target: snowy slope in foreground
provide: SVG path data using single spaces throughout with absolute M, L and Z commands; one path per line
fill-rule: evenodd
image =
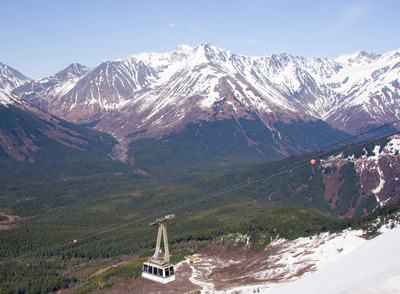
M 262 290 L 261 293 L 275 294 L 298 293 L 304 293 L 311 294 L 315 293 L 334 294 L 389 293 L 400 293 L 400 255 L 398 246 L 400 243 L 400 227 L 387 231 L 383 234 L 367 242 L 354 251 L 335 262 L 328 265 L 320 270 L 294 282 L 273 290 Z

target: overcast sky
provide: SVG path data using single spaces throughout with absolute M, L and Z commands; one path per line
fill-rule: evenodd
M 334 57 L 362 50 L 381 54 L 395 49 L 400 48 L 400 0 L 394 0 L 137 0 L 0 0 L 0 62 L 9 65 L 31 78 L 50 76 L 63 69 L 74 61 L 90 67 L 97 65 L 104 61 L 117 59 L 144 52 L 168 52 L 174 50 L 180 43 L 192 46 L 208 43 L 234 53 L 251 56 L 262 56 L 284 52 L 297 56 L 316 57 Z

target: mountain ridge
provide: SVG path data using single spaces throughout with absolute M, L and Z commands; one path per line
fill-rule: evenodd
M 385 86 L 384 91 L 388 95 L 399 95 L 398 81 L 400 56 L 399 49 L 380 55 L 361 51 L 351 55 L 344 55 L 333 59 L 305 57 L 296 57 L 286 53 L 274 54 L 263 57 L 252 57 L 235 54 L 208 44 L 195 46 L 179 45 L 176 50 L 165 53 L 143 53 L 129 56 L 128 58 L 105 62 L 89 70 L 82 79 L 98 84 L 91 88 L 82 81 L 77 82 L 65 93 L 40 92 L 49 96 L 41 100 L 51 99 L 60 100 L 70 108 L 61 117 L 73 121 L 91 122 L 109 110 L 123 109 L 127 106 L 134 107 L 141 100 L 152 99 L 161 100 L 165 104 L 171 104 L 171 100 L 161 99 L 162 95 L 172 95 L 178 99 L 182 97 L 204 96 L 199 104 L 202 110 L 211 108 L 215 102 L 220 102 L 224 97 L 225 92 L 221 90 L 221 85 L 225 84 L 231 94 L 243 94 L 236 97 L 247 109 L 252 104 L 265 113 L 283 109 L 302 112 L 312 117 L 325 120 L 337 127 L 338 114 L 341 110 L 373 103 L 367 99 L 377 100 L 379 95 L 372 95 L 380 83 Z M 65 114 L 72 111 L 78 104 L 85 104 L 97 108 L 89 118 L 77 117 Z M 202 82 L 209 88 L 189 89 L 195 85 Z M 373 85 L 368 88 L 358 90 L 353 87 L 362 88 L 367 79 Z M 197 80 L 189 79 L 187 74 L 197 74 Z M 343 104 L 343 100 L 348 96 L 352 103 Z M 365 97 L 360 94 L 360 90 L 369 91 Z M 359 76 L 360 71 L 366 71 L 366 77 Z M 24 91 L 15 91 L 23 98 Z M 232 103 L 231 101 L 222 101 L 222 105 Z M 343 126 L 344 130 L 357 128 Z M 147 107 L 142 103 L 139 110 Z M 182 83 L 176 80 L 178 75 Z M 54 108 L 64 105 L 59 103 Z M 85 91 L 77 91 L 83 87 Z M 400 106 L 392 101 L 397 108 Z M 221 81 L 214 78 L 219 76 Z M 379 118 L 376 114 L 373 119 Z M 380 94 L 382 99 L 385 94 Z M 175 87 L 177 91 L 171 91 Z
M 380 55 L 361 51 L 332 59 L 326 58 L 296 57 L 286 53 L 274 54 L 262 57 L 252 57 L 236 54 L 208 44 L 195 46 L 179 45 L 176 50 L 165 53 L 142 53 L 113 61 L 107 61 L 90 69 L 86 68 L 79 76 L 74 75 L 58 80 L 47 78 L 30 82 L 11 91 L 20 98 L 70 122 L 90 124 L 93 128 L 112 134 L 122 146 L 119 150 L 125 150 L 132 141 L 144 138 L 160 138 L 173 132 L 179 133 L 190 123 L 243 118 L 253 120 L 255 116 L 259 117 L 266 127 L 284 137 L 274 125 L 278 122 L 290 123 L 297 121 L 309 122 L 323 120 L 335 128 L 354 134 L 399 119 L 400 105 L 400 56 L 399 49 Z

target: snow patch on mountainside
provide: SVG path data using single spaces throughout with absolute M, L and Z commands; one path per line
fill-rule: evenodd
M 379 194 L 384 188 L 386 183 L 385 176 L 384 168 L 387 164 L 388 160 L 392 162 L 389 166 L 390 169 L 393 170 L 393 164 L 396 164 L 395 156 L 399 155 L 400 149 L 400 135 L 396 135 L 392 136 L 391 140 L 383 147 L 377 144 L 370 154 L 368 154 L 368 151 L 364 148 L 365 154 L 358 158 L 351 158 L 351 161 L 354 162 L 356 170 L 361 175 L 365 170 L 374 171 L 378 174 L 378 185 L 372 191 L 376 196 L 378 202 L 380 206 L 384 206 L 390 199 L 380 199 Z M 391 180 L 397 180 L 390 177 L 387 177 Z M 382 158 L 384 161 L 382 164 Z
M 400 256 L 397 251 L 400 240 L 400 228 L 397 221 L 392 221 L 380 228 L 381 235 L 369 240 L 362 238 L 363 232 L 349 230 L 336 234 L 323 234 L 309 238 L 301 238 L 291 241 L 277 240 L 268 247 L 278 247 L 279 251 L 265 261 L 259 260 L 249 265 L 246 270 L 254 268 L 253 272 L 248 274 L 247 280 L 252 281 L 249 285 L 245 284 L 227 289 L 217 289 L 216 285 L 221 283 L 220 278 L 215 275 L 209 276 L 216 267 L 223 268 L 231 264 L 236 264 L 237 260 L 221 260 L 210 257 L 204 260 L 200 257 L 196 257 L 190 264 L 193 271 L 191 279 L 193 283 L 202 287 L 201 293 L 232 293 L 239 294 L 262 293 L 271 294 L 302 293 L 317 294 L 324 293 L 328 294 L 399 293 L 400 289 Z M 263 270 L 263 262 L 275 263 L 277 271 Z M 296 269 L 307 259 L 309 266 L 299 273 Z M 236 271 L 233 275 L 241 276 L 241 271 Z
M 292 242 L 288 242 L 287 246 L 283 246 L 278 255 L 274 257 L 276 264 L 283 266 L 275 270 L 273 274 L 277 274 L 283 280 L 290 279 L 295 276 L 305 268 L 305 263 L 312 270 L 317 270 L 347 254 L 365 242 L 365 240 L 361 238 L 362 232 L 360 231 L 346 231 L 339 234 L 332 234 L 326 233 L 310 238 L 301 238 L 297 239 Z M 259 274 L 259 276 L 265 279 L 271 277 L 271 272 L 264 272 Z
M 342 69 L 332 76 L 330 79 L 326 80 L 327 84 L 341 85 L 334 90 L 338 92 L 342 95 L 349 95 L 354 97 L 348 106 L 358 105 L 366 103 L 368 105 L 370 104 L 369 99 L 372 95 L 383 90 L 381 89 L 399 78 L 400 69 L 395 69 L 399 62 L 399 58 L 394 58 L 398 52 L 398 50 L 380 56 L 375 54 L 370 60 L 368 56 L 358 53 L 352 55 L 339 57 L 334 60 L 341 64 Z M 395 93 L 399 89 L 393 89 L 392 89 Z
M 342 258 L 368 241 L 362 237 L 363 231 L 346 230 L 340 233 L 323 233 L 316 236 L 305 238 L 301 238 L 291 241 L 283 239 L 276 239 L 260 253 L 254 257 L 248 257 L 247 255 L 233 254 L 229 260 L 223 255 L 214 254 L 198 255 L 189 262 L 192 271 L 191 282 L 202 287 L 204 293 L 250 293 L 257 288 L 266 288 L 270 286 L 275 287 L 284 282 L 296 280 L 300 277 L 309 273 L 320 270 L 333 262 Z M 251 284 L 251 286 L 242 286 L 229 290 L 220 290 L 222 284 L 228 285 L 233 284 Z M 260 287 L 256 286 L 258 280 Z M 246 291 L 251 289 L 251 292 Z
M 8 94 L 7 94 L 2 90 L 0 88 L 0 105 L 5 106 L 9 105 L 7 104 L 12 104 L 13 102 L 13 101 Z
M 263 289 L 261 293 L 279 294 L 294 293 L 303 293 L 314 294 L 312 293 L 339 294 L 384 293 L 390 294 L 399 293 L 400 289 L 400 256 L 398 253 L 398 245 L 400 242 L 400 226 L 390 230 L 386 228 L 384 233 L 373 239 L 365 242 L 354 250 L 349 254 L 317 271 L 283 287 L 271 290 Z

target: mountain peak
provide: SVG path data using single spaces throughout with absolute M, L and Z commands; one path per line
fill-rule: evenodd
M 4 90 L 5 93 L 11 93 L 12 90 L 30 80 L 31 79 L 27 77 L 18 71 L 7 65 L 0 63 L 0 89 Z
M 185 44 L 179 44 L 176 49 L 176 51 L 179 51 L 188 52 L 193 50 L 193 47 L 190 46 Z
M 80 77 L 90 70 L 89 69 L 89 68 L 78 63 L 74 62 L 75 63 L 71 63 L 68 67 L 63 70 L 56 73 L 55 77 L 60 80 L 67 80 L 73 78 Z
M 334 59 L 336 61 L 340 63 L 347 64 L 369 64 L 377 60 L 381 55 L 370 52 L 362 51 L 358 51 L 358 52 L 351 54 L 346 54 L 338 57 Z

